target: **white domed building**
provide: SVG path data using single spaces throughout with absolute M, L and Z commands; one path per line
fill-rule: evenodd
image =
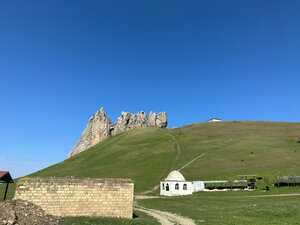
M 171 196 L 185 195 L 189 195 L 193 194 L 194 190 L 194 187 L 193 182 L 187 181 L 185 179 L 183 175 L 179 172 L 175 170 L 171 172 L 170 172 L 166 179 L 165 180 L 160 182 L 160 195 Z

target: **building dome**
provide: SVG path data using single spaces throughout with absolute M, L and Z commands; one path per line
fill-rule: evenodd
M 173 171 L 169 173 L 169 174 L 165 180 L 166 181 L 185 181 L 185 179 L 183 175 L 179 172 L 177 170 L 173 170 Z

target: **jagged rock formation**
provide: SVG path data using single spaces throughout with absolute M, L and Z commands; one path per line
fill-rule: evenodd
M 148 118 L 145 112 L 142 111 L 135 114 L 131 114 L 130 112 L 121 112 L 121 116 L 118 117 L 118 121 L 112 124 L 109 117 L 105 113 L 103 107 L 93 115 L 90 119 L 79 140 L 73 148 L 69 154 L 68 158 L 81 152 L 85 150 L 102 141 L 110 136 L 132 129 L 153 126 L 157 126 L 161 128 L 167 127 L 167 112 L 161 112 L 157 114 L 151 111 Z
M 108 137 L 110 136 L 110 126 L 111 122 L 108 116 L 107 117 L 104 111 L 104 108 L 102 108 L 94 114 L 90 119 L 79 140 L 73 148 L 69 154 L 68 158 L 83 151 L 96 144 L 102 141 Z

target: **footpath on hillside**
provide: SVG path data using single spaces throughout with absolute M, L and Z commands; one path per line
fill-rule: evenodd
M 195 225 L 195 223 L 192 219 L 168 212 L 158 211 L 160 210 L 146 208 L 141 206 L 138 206 L 136 202 L 134 208 L 134 209 L 138 211 L 141 211 L 155 218 L 163 225 L 171 225 L 175 224 L 190 225 Z M 171 165 L 171 170 L 175 169 L 174 168 L 175 162 L 179 159 L 181 152 L 180 144 L 179 143 L 178 139 L 173 136 L 173 135 L 168 133 L 168 134 L 172 139 L 175 143 L 173 146 L 173 150 L 177 153 Z M 156 185 L 155 187 L 150 190 L 144 192 L 140 195 L 134 197 L 137 199 L 150 199 L 159 198 L 163 198 L 165 197 L 157 196 L 148 196 L 144 194 L 149 194 L 158 189 L 160 185 Z M 208 152 L 204 152 L 197 156 L 178 169 L 178 171 L 180 171 L 187 167 L 192 163 L 202 157 L 206 155 Z M 215 151 L 219 151 L 231 145 L 232 139 L 230 138 L 227 145 L 215 150 Z M 175 148 L 176 145 L 176 150 Z
M 155 218 L 160 223 L 163 225 L 172 225 L 176 224 L 187 225 L 196 225 L 196 223 L 192 219 L 178 215 L 173 213 L 161 211 L 156 209 L 151 209 L 140 206 L 135 202 L 134 206 L 134 210 L 143 212 Z M 173 135 L 169 134 L 168 134 L 175 142 L 176 150 L 173 146 L 174 151 L 176 151 L 176 155 L 171 165 L 171 170 L 172 170 L 174 166 L 176 161 L 178 160 L 181 153 L 181 151 L 180 146 L 178 141 Z M 158 196 L 147 196 L 144 194 L 148 194 L 158 189 L 160 185 L 156 185 L 153 189 L 143 192 L 142 195 L 136 196 L 134 197 L 137 199 L 144 199 L 161 198 L 163 197 Z M 188 165 L 184 165 L 182 169 L 190 164 L 192 162 L 189 162 Z M 202 156 L 198 157 L 200 156 L 196 157 L 199 158 Z

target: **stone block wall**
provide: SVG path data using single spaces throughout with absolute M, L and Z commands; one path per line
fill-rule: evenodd
M 133 208 L 134 182 L 130 179 L 110 179 L 106 178 L 100 179 L 68 177 L 38 177 L 34 178 L 22 178 L 17 182 L 15 195 L 14 199 L 20 199 L 29 201 L 41 207 L 47 214 L 58 216 L 96 216 L 115 217 L 132 218 Z

